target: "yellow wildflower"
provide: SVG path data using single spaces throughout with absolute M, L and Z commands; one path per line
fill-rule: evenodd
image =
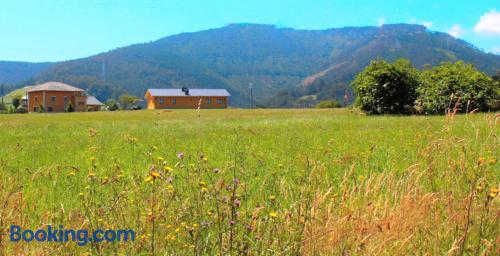
M 497 193 L 498 195 L 499 189 L 495 187 L 496 188 L 491 188 L 490 190 L 489 197 L 493 198 L 496 197 Z
M 269 198 L 271 201 L 275 201 L 276 197 L 274 195 L 270 195 L 272 196 L 269 196 Z
M 160 173 L 153 171 L 152 173 L 151 171 L 151 176 L 155 179 L 160 177 Z
M 205 187 L 202 187 L 201 190 L 202 193 L 204 193 L 208 191 L 209 190 Z
M 158 158 L 157 156 L 157 160 L 160 161 L 164 161 L 164 158 L 159 156 Z
M 206 183 L 204 181 L 200 181 L 199 184 L 200 187 L 206 187 Z
M 95 173 L 91 172 L 88 174 L 89 179 L 90 178 L 92 178 L 96 176 Z
M 168 172 L 173 171 L 173 168 L 169 166 L 165 166 L 164 169 L 164 170 Z
M 269 216 L 272 218 L 276 218 L 278 216 L 277 212 L 273 212 L 275 211 L 271 212 L 270 211 Z
M 153 177 L 149 175 L 148 175 L 145 180 L 145 183 L 152 183 L 153 181 Z
M 175 190 L 174 189 L 173 185 L 168 185 L 167 187 L 166 185 L 166 190 L 171 191 Z
M 84 193 L 82 192 L 78 194 L 80 195 L 78 196 L 83 197 L 84 195 Z

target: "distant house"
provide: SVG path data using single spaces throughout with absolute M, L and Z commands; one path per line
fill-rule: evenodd
M 26 91 L 27 97 L 27 106 L 29 112 L 37 112 L 41 110 L 48 112 L 64 112 L 71 103 L 73 111 L 80 112 L 87 111 L 87 97 L 83 89 L 74 87 L 70 85 L 58 82 L 48 82 L 46 83 L 31 87 Z
M 145 95 L 148 109 L 195 109 L 199 107 L 203 109 L 227 108 L 228 102 L 230 95 L 225 89 L 189 89 L 185 87 L 181 89 L 148 89 Z
M 87 111 L 98 111 L 102 110 L 102 109 L 105 105 L 96 98 L 97 97 L 91 96 L 87 96 L 86 104 L 87 106 Z

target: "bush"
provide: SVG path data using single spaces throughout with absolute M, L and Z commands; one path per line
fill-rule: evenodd
M 119 106 L 117 102 L 115 100 L 111 99 L 106 102 L 107 110 L 110 111 L 114 111 L 119 110 Z
M 15 108 L 15 113 L 21 114 L 28 113 L 28 110 L 25 108 L 21 106 L 19 107 L 16 109 Z
M 423 112 L 433 114 L 444 113 L 453 109 L 456 105 L 459 112 L 473 111 L 474 109 L 485 110 L 489 109 L 488 103 L 493 101 L 498 98 L 498 93 L 494 88 L 499 86 L 494 81 L 494 80 L 476 69 L 473 65 L 460 62 L 454 63 L 445 63 L 439 66 L 426 70 L 421 73 L 421 83 L 417 90 L 418 94 L 417 105 Z
M 416 88 L 418 85 L 418 72 L 411 64 L 408 60 L 399 60 L 392 64 L 385 61 L 377 60 L 371 62 L 363 71 L 356 76 L 355 80 L 351 84 L 356 94 L 356 103 L 361 109 L 369 114 L 408 114 L 416 98 Z
M 65 112 L 74 112 L 74 108 L 71 102 L 66 106 Z
M 316 106 L 316 108 L 340 108 L 341 106 L 341 105 L 338 101 L 332 100 L 327 100 L 319 102 Z

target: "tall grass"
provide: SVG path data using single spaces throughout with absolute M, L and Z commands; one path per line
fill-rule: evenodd
M 498 116 L 491 114 L 437 117 L 369 117 L 346 110 L 201 110 L 197 111 L 46 114 L 0 117 L 0 128 L 3 132 L 0 140 L 0 251 L 6 254 L 56 254 L 235 255 L 498 255 L 499 232 L 498 171 Z M 82 247 L 72 243 L 11 243 L 5 235 L 11 223 L 34 229 L 49 225 L 73 228 L 134 229 L 137 241 L 125 243 L 93 243 Z

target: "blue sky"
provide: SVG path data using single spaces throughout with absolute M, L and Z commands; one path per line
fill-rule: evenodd
M 148 42 L 170 35 L 219 27 L 232 23 L 246 22 L 251 23 L 273 24 L 283 27 L 291 27 L 301 29 L 320 29 L 349 26 L 375 26 L 385 23 L 413 23 L 424 24 L 432 30 L 447 32 L 465 40 L 488 52 L 500 52 L 500 1 L 481 0 L 477 1 L 463 0 L 448 1 L 408 0 L 396 0 L 376 1 L 372 0 L 354 1 L 326 0 L 254 0 L 250 1 L 234 0 L 69 0 L 0 0 L 0 60 L 33 61 L 58 61 L 84 57 L 135 43 Z

